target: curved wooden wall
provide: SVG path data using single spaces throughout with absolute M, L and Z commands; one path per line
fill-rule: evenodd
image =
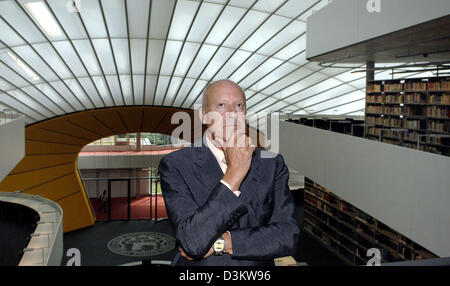
M 55 201 L 62 207 L 64 214 L 63 228 L 65 232 L 83 228 L 94 224 L 95 219 L 77 169 L 77 162 L 78 154 L 84 146 L 94 141 L 108 136 L 132 132 L 150 132 L 170 135 L 172 130 L 178 126 L 170 124 L 172 114 L 179 111 L 186 111 L 192 118 L 194 111 L 167 107 L 142 107 L 119 107 L 91 110 L 61 116 L 27 126 L 25 131 L 26 149 L 25 156 L 0 184 L 0 191 L 12 191 L 22 190 L 26 193 L 39 195 Z

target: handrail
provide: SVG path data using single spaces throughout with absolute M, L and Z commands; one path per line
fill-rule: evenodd
M 18 191 L 14 192 L 0 192 L 0 200 L 6 202 L 23 205 L 37 211 L 40 220 L 36 223 L 36 227 L 30 237 L 29 243 L 23 250 L 23 255 L 18 266 L 45 266 L 49 265 L 54 266 L 59 266 L 61 262 L 63 252 L 62 223 L 63 213 L 62 209 L 57 203 L 37 195 L 33 195 L 22 193 L 24 191 Z

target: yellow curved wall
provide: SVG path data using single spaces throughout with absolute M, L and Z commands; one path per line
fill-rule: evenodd
M 194 111 L 176 108 L 144 106 L 134 107 L 117 107 L 84 111 L 65 115 L 36 123 L 25 128 L 25 156 L 0 184 L 0 191 L 6 191 L 13 192 L 22 189 L 25 193 L 40 195 L 56 202 L 63 208 L 63 226 L 64 232 L 71 231 L 93 225 L 95 220 L 89 201 L 78 173 L 77 164 L 78 154 L 85 145 L 105 137 L 118 134 L 140 132 L 150 132 L 170 135 L 178 125 L 171 125 L 171 117 L 175 112 L 182 111 L 187 112 L 190 116 L 193 130 L 193 119 Z M 202 131 L 206 130 L 204 125 Z

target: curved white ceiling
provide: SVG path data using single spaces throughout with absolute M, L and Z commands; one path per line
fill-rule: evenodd
M 37 121 L 67 113 L 95 108 L 129 105 L 158 105 L 191 108 L 200 101 L 200 94 L 205 85 L 217 79 L 228 78 L 238 83 L 246 92 L 248 113 L 252 114 L 275 111 L 297 114 L 343 114 L 362 115 L 364 108 L 365 73 L 352 73 L 355 68 L 325 68 L 305 59 L 306 19 L 312 13 L 326 5 L 329 1 L 307 0 L 209 0 L 205 1 L 177 0 L 80 0 L 80 14 L 68 9 L 66 0 L 40 0 L 56 22 L 56 34 L 49 35 L 29 10 L 26 3 L 37 1 L 8 0 L 0 2 L 0 103 L 18 111 Z M 380 72 L 385 77 L 390 77 L 388 72 Z

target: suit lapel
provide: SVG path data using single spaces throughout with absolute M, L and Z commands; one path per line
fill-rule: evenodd
M 202 147 L 194 147 L 196 150 L 196 154 L 194 162 L 194 172 L 197 177 L 202 184 L 210 191 L 217 183 L 217 182 L 221 180 L 224 175 L 219 165 L 214 156 L 208 147 L 202 141 Z
M 255 150 L 253 154 L 250 170 L 249 171 L 241 184 L 240 188 L 241 194 L 241 198 L 244 202 L 249 204 L 257 191 L 259 183 L 259 179 L 261 175 L 260 164 L 260 154 L 259 150 Z
M 222 178 L 224 174 L 217 161 L 210 149 L 202 142 L 202 147 L 194 147 L 196 150 L 196 154 L 194 164 L 194 172 L 198 179 L 206 188 L 210 192 Z M 241 198 L 244 202 L 249 203 L 257 190 L 259 178 L 261 176 L 260 167 L 260 150 L 256 149 L 253 155 L 251 166 L 249 171 L 240 186 Z

